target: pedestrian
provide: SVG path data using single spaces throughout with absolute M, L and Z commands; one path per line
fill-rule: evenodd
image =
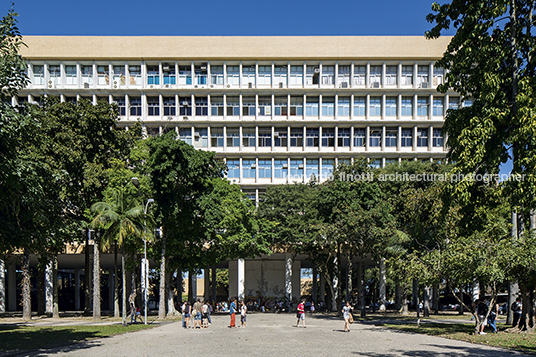
M 193 311 L 192 315 L 194 315 L 194 328 L 198 328 L 196 327 L 202 328 L 202 305 L 199 298 L 193 305 Z
M 236 304 L 236 300 L 233 300 L 230 305 L 229 307 L 230 317 L 230 328 L 235 328 L 235 320 Z
M 208 323 L 209 325 L 212 324 L 211 317 L 212 312 L 213 314 L 213 308 L 211 303 L 208 303 L 208 313 L 207 317 L 208 319 Z
M 488 325 L 492 328 L 492 332 L 495 333 L 497 333 L 496 320 L 497 315 L 498 317 L 499 309 L 499 305 L 495 302 L 493 306 L 492 305 L 491 310 L 488 316 Z
M 304 300 L 300 300 L 302 301 L 298 304 L 297 311 L 297 323 L 296 327 L 299 327 L 299 323 L 301 319 L 302 323 L 302 324 L 304 328 L 306 327 L 305 324 L 305 313 Z
M 342 310 L 344 320 L 345 320 L 344 332 L 350 332 L 350 327 L 351 313 L 353 309 L 353 308 L 348 300 Z
M 184 328 L 189 328 L 189 322 L 191 315 L 191 306 L 189 302 L 187 301 L 186 301 L 183 306 L 183 314 L 185 321 Z
M 315 311 L 315 307 L 314 302 L 311 302 L 310 311 L 312 315 Z
M 248 310 L 246 305 L 244 301 L 245 300 L 242 300 L 241 305 L 240 311 L 241 313 L 241 327 L 244 328 L 246 327 L 246 318 L 247 310 Z
M 479 335 L 485 335 L 484 329 L 487 324 L 486 317 L 486 316 L 488 312 L 488 307 L 484 300 L 477 300 L 477 306 L 476 304 L 477 310 L 478 320 L 480 323 L 479 331 Z
M 204 302 L 204 303 L 201 308 L 202 316 L 202 328 L 206 328 L 208 327 L 209 313 L 209 306 L 207 302 Z
M 516 327 L 518 324 L 521 316 L 522 308 L 521 298 L 519 296 L 513 304 L 512 303 L 511 309 L 513 312 L 513 327 Z

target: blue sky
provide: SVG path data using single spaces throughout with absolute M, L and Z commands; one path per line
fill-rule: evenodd
M 346 0 L 318 1 L 320 0 L 296 1 L 273 0 L 269 2 L 228 0 L 224 1 L 207 0 L 203 1 L 159 0 L 148 1 L 134 0 L 128 1 L 106 0 L 81 1 L 61 0 L 38 1 L 34 0 L 15 0 L 14 8 L 20 14 L 19 25 L 22 35 L 422 35 L 431 25 L 427 23 L 425 17 L 431 10 L 432 0 L 386 0 L 380 1 Z M 4 14 L 10 7 L 11 1 L 4 0 Z

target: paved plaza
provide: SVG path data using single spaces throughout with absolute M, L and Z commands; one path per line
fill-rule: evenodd
M 30 356 L 197 356 L 352 356 L 386 357 L 391 356 L 484 356 L 489 357 L 523 355 L 505 350 L 491 347 L 424 335 L 401 332 L 378 326 L 371 322 L 353 323 L 351 333 L 343 333 L 344 320 L 328 315 L 307 315 L 305 328 L 295 326 L 296 321 L 295 314 L 248 314 L 247 328 L 229 329 L 229 315 L 213 315 L 213 324 L 206 330 L 183 329 L 180 322 L 164 323 L 152 329 L 104 338 L 48 350 L 34 351 Z

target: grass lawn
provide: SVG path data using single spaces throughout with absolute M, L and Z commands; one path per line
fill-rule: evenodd
M 426 323 L 422 323 L 419 328 L 414 324 L 383 324 L 387 327 L 404 331 L 431 335 L 466 341 L 473 343 L 483 344 L 493 346 L 526 352 L 536 353 L 536 334 L 514 333 L 509 333 L 504 331 L 505 325 L 498 324 L 499 333 L 495 334 L 489 333 L 485 335 L 474 335 L 474 324 Z
M 11 351 L 28 351 L 43 348 L 48 348 L 66 345 L 76 342 L 80 342 L 102 337 L 154 327 L 155 326 L 140 324 L 124 326 L 118 325 L 74 326 L 28 326 L 6 325 L 0 325 L 0 352 Z

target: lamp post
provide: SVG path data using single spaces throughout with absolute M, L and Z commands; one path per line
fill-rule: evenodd
M 147 325 L 147 318 L 148 296 L 148 269 L 149 267 L 147 257 L 146 220 L 146 216 L 149 203 L 154 203 L 154 199 L 149 198 L 146 203 L 144 207 L 144 234 L 143 238 L 144 244 L 144 257 L 142 263 L 142 273 L 143 285 L 144 315 L 144 324 Z M 140 183 L 137 177 L 133 177 L 132 182 L 136 188 L 140 189 Z

